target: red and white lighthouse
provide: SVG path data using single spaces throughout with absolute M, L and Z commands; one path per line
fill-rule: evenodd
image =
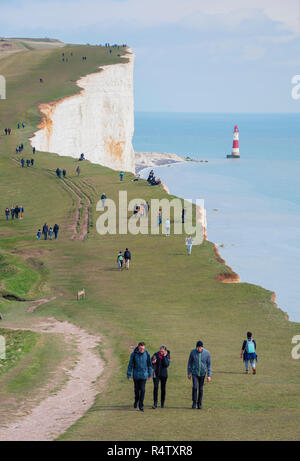
M 239 143 L 239 130 L 237 125 L 234 127 L 233 140 L 232 154 L 227 156 L 227 158 L 240 158 Z

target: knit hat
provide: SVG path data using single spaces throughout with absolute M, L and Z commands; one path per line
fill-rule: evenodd
M 196 345 L 197 349 L 199 347 L 203 347 L 203 342 L 199 340 Z

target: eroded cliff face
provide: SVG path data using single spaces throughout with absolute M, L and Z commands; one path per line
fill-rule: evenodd
M 57 102 L 39 105 L 44 117 L 37 131 L 31 141 L 32 145 L 38 150 L 78 158 L 83 152 L 86 159 L 92 162 L 106 166 L 116 170 L 135 171 L 135 156 L 132 144 L 134 129 L 133 65 L 135 56 L 131 54 L 126 56 L 130 62 L 100 67 L 102 71 L 90 74 L 78 80 L 77 85 L 83 89 L 80 94 L 65 98 Z

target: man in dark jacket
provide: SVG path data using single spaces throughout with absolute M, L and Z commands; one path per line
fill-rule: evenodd
M 125 264 L 125 268 L 128 270 L 129 270 L 129 266 L 131 258 L 131 254 L 129 250 L 128 249 L 127 247 L 124 253 Z
M 55 237 L 55 241 L 57 238 L 59 229 L 59 225 L 57 224 L 55 224 L 53 229 Z
M 192 397 L 193 403 L 192 408 L 195 409 L 197 404 L 198 409 L 202 408 L 203 389 L 205 377 L 207 372 L 207 382 L 211 382 L 211 360 L 209 351 L 203 348 L 203 341 L 198 341 L 195 348 L 190 353 L 187 370 L 188 378 L 193 380 L 193 384 Z M 198 393 L 198 399 L 196 398 Z
M 49 229 L 48 228 L 47 224 L 45 223 L 42 230 L 44 236 L 44 240 L 47 240 L 48 232 Z
M 136 409 L 138 405 L 140 411 L 144 412 L 144 403 L 145 389 L 146 381 L 151 379 L 152 373 L 152 369 L 150 356 L 149 352 L 145 350 L 145 343 L 141 341 L 131 354 L 128 366 L 127 373 L 127 377 L 130 381 L 133 372 L 134 388 L 135 397 L 134 406 Z
M 166 384 L 168 376 L 168 368 L 170 364 L 170 352 L 165 345 L 162 345 L 159 351 L 154 354 L 152 358 L 153 376 L 153 382 L 154 386 L 153 395 L 154 403 L 152 408 L 157 409 L 159 381 L 161 384 L 161 408 L 164 408 L 165 404 L 166 388 Z

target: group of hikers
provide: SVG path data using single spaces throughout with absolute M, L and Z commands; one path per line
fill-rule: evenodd
M 65 168 L 61 170 L 62 169 L 58 168 L 56 170 L 56 174 L 59 179 L 64 178 L 66 178 L 67 172 Z M 78 177 L 80 174 L 80 168 L 79 165 L 76 169 L 76 173 Z
M 41 240 L 41 236 L 43 235 L 45 241 L 46 240 L 48 239 L 48 235 L 50 240 L 53 240 L 53 234 L 55 239 L 56 240 L 58 236 L 59 226 L 58 224 L 55 224 L 53 228 L 51 227 L 49 228 L 47 224 L 48 223 L 45 223 L 42 229 L 38 229 L 37 235 L 37 239 L 40 240 Z
M 5 210 L 6 221 L 7 219 L 8 221 L 10 216 L 11 216 L 11 220 L 18 219 L 23 219 L 24 210 L 23 206 L 21 206 L 19 207 L 18 205 L 14 207 L 12 206 L 10 210 L 8 207 Z
M 34 160 L 33 158 L 29 159 L 31 160 L 27 159 L 26 162 L 27 167 L 29 167 L 34 165 Z M 22 168 L 26 167 L 25 166 L 25 159 L 23 158 L 20 160 Z
M 156 179 L 154 175 L 154 171 L 152 170 L 151 170 L 147 179 L 147 182 L 151 185 L 160 185 L 161 183 L 161 182 L 160 178 Z
M 131 259 L 131 253 L 127 247 L 124 252 L 123 254 L 121 250 L 120 250 L 117 256 L 117 262 L 120 272 L 125 266 L 125 269 L 129 270 L 130 263 Z
M 23 130 L 25 128 L 25 124 L 23 121 L 20 125 L 20 123 L 17 123 L 17 128 L 20 129 L 22 125 Z
M 6 128 L 4 129 L 5 135 L 10 135 L 12 131 L 11 128 Z
M 130 357 L 127 370 L 127 378 L 134 381 L 134 408 L 139 408 L 140 412 L 144 412 L 144 401 L 146 384 L 147 380 L 153 379 L 153 404 L 152 409 L 156 409 L 158 405 L 159 384 L 161 388 L 161 408 L 165 408 L 166 390 L 166 385 L 168 377 L 168 369 L 171 361 L 170 352 L 166 345 L 162 345 L 159 350 L 150 359 L 150 354 L 145 348 L 145 342 L 139 342 L 137 346 L 131 354 Z M 187 378 L 192 381 L 192 409 L 202 409 L 203 391 L 204 384 L 206 376 L 208 384 L 211 380 L 211 376 L 212 372 L 210 352 L 204 348 L 203 342 L 200 340 L 196 342 L 196 347 L 190 351 L 187 366 Z M 251 365 L 253 374 L 256 375 L 256 363 L 257 359 L 256 348 L 256 343 L 252 336 L 252 332 L 247 332 L 247 339 L 243 341 L 241 353 L 245 368 L 245 373 L 249 375 L 249 360 Z

